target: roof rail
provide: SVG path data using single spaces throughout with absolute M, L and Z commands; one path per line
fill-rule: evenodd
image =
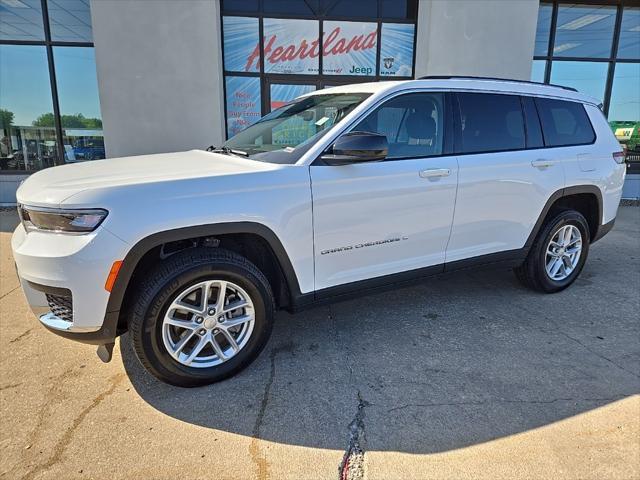
M 569 91 L 578 92 L 578 90 L 574 88 L 566 86 L 555 84 L 549 84 L 541 82 L 537 82 L 524 80 L 514 79 L 509 79 L 493 77 L 471 76 L 464 76 L 442 75 L 436 75 L 434 76 L 423 76 L 418 78 L 418 80 L 437 80 L 452 79 L 475 80 L 498 81 L 517 83 L 530 84 L 535 85 L 550 86 L 564 89 Z

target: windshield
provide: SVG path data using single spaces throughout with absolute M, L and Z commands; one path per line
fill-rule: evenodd
M 223 146 L 234 150 L 246 152 L 251 159 L 272 163 L 293 164 L 320 138 L 370 95 L 365 93 L 343 93 L 339 94 L 319 94 L 298 99 L 275 110 L 262 118 L 257 122 L 228 140 Z

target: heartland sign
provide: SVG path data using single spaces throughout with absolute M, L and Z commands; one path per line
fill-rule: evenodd
M 242 17 L 224 16 L 223 22 L 224 65 L 227 72 L 260 72 L 261 66 L 260 56 L 261 46 L 264 53 L 264 73 L 318 75 L 321 57 L 324 75 L 367 75 L 372 76 L 376 74 L 376 54 L 380 52 L 380 76 L 413 76 L 413 49 L 415 25 L 399 23 L 382 23 L 381 44 L 378 49 L 378 23 L 371 22 L 324 21 L 322 49 L 317 32 L 321 23 L 316 20 L 263 18 L 263 36 L 259 36 L 259 19 L 252 17 Z
M 318 31 L 318 22 L 310 20 L 272 19 L 265 18 L 263 44 L 265 73 L 319 74 L 319 55 L 323 54 L 323 74 L 347 75 L 375 75 L 375 63 L 377 44 L 377 23 L 343 22 L 324 21 L 324 34 L 322 51 L 321 53 L 319 38 L 312 33 Z M 260 44 L 256 43 L 246 59 L 243 71 L 256 71 L 259 65 L 260 53 Z
M 299 43 L 287 43 L 292 40 L 286 38 L 278 40 L 278 34 L 274 34 L 269 37 L 265 37 L 264 47 L 265 71 L 272 71 L 271 66 L 279 63 L 284 64 L 301 60 L 317 58 L 320 54 L 319 39 L 313 40 L 302 38 Z M 333 55 L 338 56 L 373 49 L 374 55 L 377 44 L 377 27 L 372 31 L 368 33 L 357 34 L 346 37 L 341 26 L 336 26 L 332 31 L 325 35 L 322 52 L 324 60 Z M 256 44 L 254 49 L 247 59 L 244 71 L 252 71 L 254 62 L 258 65 L 260 55 L 260 45 Z M 371 71 L 365 74 L 372 75 Z

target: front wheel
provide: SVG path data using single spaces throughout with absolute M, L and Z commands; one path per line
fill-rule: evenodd
M 174 385 L 188 387 L 210 384 L 231 376 L 243 369 L 255 359 L 266 344 L 272 329 L 274 313 L 274 300 L 268 281 L 258 268 L 242 256 L 222 249 L 188 249 L 175 254 L 152 271 L 139 288 L 136 302 L 129 319 L 129 329 L 136 355 L 147 370 L 161 380 Z
M 514 269 L 517 278 L 525 285 L 535 290 L 547 293 L 553 293 L 563 290 L 573 283 L 580 273 L 585 263 L 588 253 L 590 242 L 590 236 L 588 224 L 583 215 L 573 210 L 564 210 L 551 217 L 546 221 L 538 235 L 524 263 L 520 266 Z

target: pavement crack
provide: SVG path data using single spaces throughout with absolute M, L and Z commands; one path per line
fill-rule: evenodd
M 479 406 L 495 404 L 514 404 L 537 405 L 552 404 L 558 402 L 575 402 L 579 401 L 592 402 L 607 402 L 616 401 L 624 398 L 624 395 L 604 398 L 556 398 L 548 400 L 533 400 L 519 399 L 511 400 L 499 399 L 483 401 L 442 402 L 438 403 L 410 404 L 404 404 L 387 410 L 388 413 L 414 407 L 419 408 L 444 407 L 457 406 Z
M 109 387 L 94 398 L 92 402 L 81 411 L 74 419 L 72 423 L 64 432 L 61 438 L 53 447 L 53 453 L 45 463 L 37 465 L 26 474 L 22 480 L 29 480 L 34 478 L 37 474 L 50 468 L 55 465 L 60 461 L 65 450 L 72 440 L 75 433 L 90 412 L 100 405 L 105 399 L 113 393 L 124 377 L 124 373 L 120 373 L 111 377 Z
M 358 403 L 355 416 L 348 426 L 349 430 L 349 443 L 338 469 L 339 475 L 339 480 L 361 480 L 365 478 L 365 453 L 364 446 L 366 442 L 365 429 L 365 409 L 371 405 L 371 404 L 362 398 L 360 391 L 357 394 Z
M 273 349 L 270 354 L 270 372 L 266 383 L 258 412 L 252 433 L 252 438 L 249 448 L 249 452 L 252 460 L 256 466 L 256 475 L 258 480 L 267 480 L 269 477 L 269 465 L 264 454 L 261 453 L 259 443 L 260 436 L 265 414 L 271 397 L 271 389 L 275 379 L 276 369 L 276 359 L 277 355 L 283 352 L 291 352 L 295 346 L 290 342 Z
M 51 417 L 53 408 L 56 405 L 62 404 L 67 397 L 67 392 L 64 388 L 65 381 L 70 378 L 78 376 L 80 372 L 72 370 L 65 370 L 59 375 L 53 378 L 53 382 L 51 387 L 45 394 L 44 401 L 37 411 L 36 425 L 27 437 L 27 441 L 28 445 L 33 445 L 38 441 L 41 434 L 44 430 L 45 422 Z
M 24 338 L 28 336 L 33 330 L 33 328 L 30 328 L 15 338 L 9 341 L 10 345 L 11 344 L 21 341 Z
M 4 294 L 0 296 L 0 300 L 1 300 L 8 296 L 20 288 L 20 285 L 18 285 Z
M 0 386 L 0 391 L 2 391 L 19 387 L 20 386 L 24 383 L 23 382 L 19 382 L 19 383 L 3 385 L 4 386 Z
M 613 365 L 619 369 L 636 377 L 636 378 L 640 378 L 640 377 L 637 373 L 627 369 L 611 359 L 595 351 L 585 344 L 578 339 L 570 335 L 558 328 L 556 328 L 556 331 L 568 339 L 576 343 L 592 354 L 604 360 Z

